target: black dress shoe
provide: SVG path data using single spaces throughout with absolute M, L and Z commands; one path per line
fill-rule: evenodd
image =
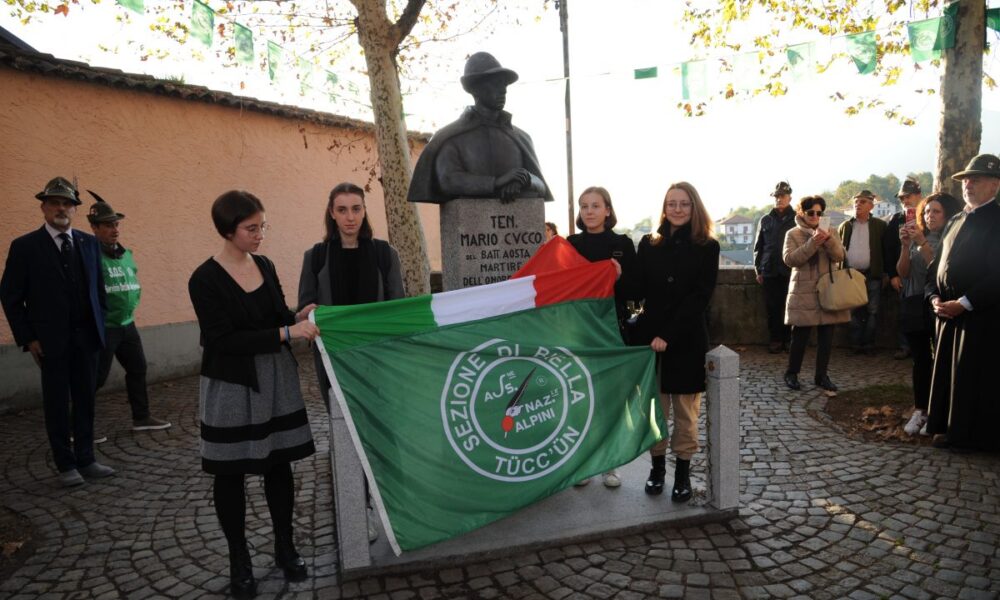
M 832 383 L 827 375 L 823 375 L 823 376 L 815 378 L 814 383 L 819 387 L 829 392 L 834 392 L 838 391 L 837 386 Z
M 652 456 L 652 467 L 648 478 L 645 484 L 645 493 L 649 495 L 658 495 L 662 494 L 664 486 L 665 470 L 665 456 Z
M 791 373 L 786 373 L 784 376 L 784 381 L 787 387 L 793 390 L 801 390 L 801 385 L 798 380 L 797 374 Z
M 257 593 L 257 589 L 256 582 L 253 575 L 252 564 L 248 550 L 245 544 L 242 547 L 230 549 L 230 592 L 233 597 L 242 600 L 250 599 L 255 597 Z
M 307 570 L 305 562 L 298 553 L 293 544 L 291 530 L 286 531 L 282 530 L 280 533 L 276 531 L 275 536 L 275 557 L 276 563 L 283 571 L 285 579 L 292 582 L 297 582 L 304 581 L 307 576 Z
M 689 501 L 692 496 L 692 492 L 689 472 L 690 464 L 690 460 L 684 460 L 677 458 L 676 463 L 673 488 L 672 489 L 671 500 L 676 503 L 683 503 Z
M 768 352 L 772 354 L 777 354 L 782 352 L 782 344 L 779 342 L 771 342 L 768 346 Z

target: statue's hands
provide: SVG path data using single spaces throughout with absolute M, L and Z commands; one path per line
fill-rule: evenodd
M 495 186 L 496 191 L 499 192 L 501 199 L 511 199 L 531 183 L 531 174 L 526 168 L 516 168 L 509 171 L 496 179 Z

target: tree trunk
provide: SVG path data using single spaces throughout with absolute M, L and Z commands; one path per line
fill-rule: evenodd
M 406 201 L 411 175 L 410 152 L 407 140 L 395 54 L 401 40 L 398 29 L 387 18 L 384 0 L 351 0 L 358 13 L 357 27 L 360 44 L 364 50 L 368 71 L 380 169 L 390 241 L 400 254 L 403 278 L 408 295 L 412 296 L 430 293 L 430 267 L 426 249 L 426 242 L 415 205 Z
M 941 86 L 942 117 L 940 122 L 937 165 L 934 177 L 935 190 L 949 193 L 957 198 L 962 198 L 961 186 L 951 179 L 951 175 L 963 169 L 969 160 L 979 152 L 982 133 L 982 99 L 983 53 L 985 38 L 985 0 L 980 0 L 958 1 L 958 12 L 956 21 L 955 46 L 945 51 L 945 63 Z

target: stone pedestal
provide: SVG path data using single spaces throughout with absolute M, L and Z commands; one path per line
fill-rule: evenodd
M 544 241 L 544 201 L 539 197 L 503 203 L 496 199 L 454 199 L 440 206 L 440 224 L 442 251 L 443 288 L 447 291 L 507 280 L 530 258 Z

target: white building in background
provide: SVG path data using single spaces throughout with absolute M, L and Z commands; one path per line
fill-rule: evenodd
M 749 245 L 754 243 L 755 223 L 749 218 L 739 215 L 733 215 L 716 222 L 716 229 L 718 234 L 725 237 L 725 240 L 732 244 L 739 245 Z
M 887 220 L 894 214 L 901 210 L 901 203 L 896 199 L 884 199 L 877 201 L 871 213 L 876 217 L 885 220 Z

